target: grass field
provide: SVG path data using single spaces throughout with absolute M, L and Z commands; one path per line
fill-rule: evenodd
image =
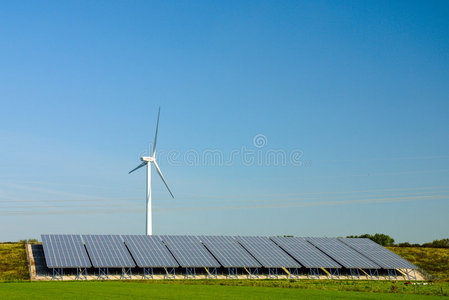
M 256 286 L 223 285 L 217 284 L 209 285 L 199 282 L 194 283 L 177 281 L 169 283 L 165 282 L 105 281 L 92 281 L 88 282 L 8 282 L 0 283 L 0 299 L 42 299 L 55 298 L 62 299 L 85 298 L 103 298 L 112 299 L 128 297 L 136 298 L 177 299 L 193 298 L 198 299 L 291 299 L 299 298 L 314 299 L 423 299 L 441 299 L 446 298 L 438 295 L 428 296 L 416 294 L 403 294 L 396 292 L 382 293 L 350 291 L 330 289 L 324 290 L 309 288 L 283 288 Z M 337 286 L 332 285 L 335 289 Z
M 228 299 L 247 299 L 262 298 L 266 299 L 289 298 L 328 299 L 397 299 L 408 298 L 416 299 L 426 297 L 435 298 L 449 296 L 449 284 L 443 281 L 435 282 L 429 285 L 407 285 L 403 282 L 380 281 L 314 280 L 190 280 L 160 281 L 100 281 L 78 282 L 29 282 L 29 277 L 25 246 L 20 243 L 1 243 L 0 248 L 0 291 L 0 299 L 22 299 L 29 296 L 34 299 L 53 298 L 120 298 L 128 296 L 135 298 L 187 298 L 185 297 Z M 445 280 L 449 279 L 449 251 L 445 249 L 415 248 L 389 248 L 405 258 L 423 268 L 432 275 L 436 275 Z
M 29 274 L 27 260 L 25 245 L 22 243 L 0 243 L 0 280 L 25 280 L 29 279 Z

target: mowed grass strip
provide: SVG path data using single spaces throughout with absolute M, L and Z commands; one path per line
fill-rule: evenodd
M 287 280 L 283 279 L 277 280 L 226 280 L 173 280 L 151 281 L 137 281 L 137 282 L 150 284 L 155 283 L 159 284 L 186 285 L 210 285 L 231 286 L 254 287 L 264 287 L 290 289 L 309 289 L 313 290 L 342 291 L 378 293 L 394 293 L 403 294 L 428 295 L 449 296 L 449 284 L 445 282 L 439 282 L 411 285 L 404 281 L 368 280 Z
M 412 247 L 389 247 L 387 248 L 399 255 L 405 259 L 418 266 L 426 271 L 430 274 L 439 277 L 443 281 L 449 281 L 449 249 L 445 248 L 434 248 Z
M 409 295 L 390 293 L 376 293 L 341 291 L 305 289 L 296 289 L 265 287 L 231 286 L 221 285 L 177 284 L 152 283 L 117 281 L 91 282 L 8 282 L 0 283 L 0 299 L 47 299 L 56 298 L 60 299 L 103 298 L 109 299 L 126 298 L 179 299 L 193 298 L 198 299 L 311 299 L 422 299 L 423 297 L 435 299 L 444 299 L 440 296 Z
M 0 280 L 25 280 L 29 279 L 29 272 L 26 251 L 24 243 L 0 243 Z

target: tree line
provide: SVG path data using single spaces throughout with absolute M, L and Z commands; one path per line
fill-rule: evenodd
M 395 244 L 395 240 L 388 235 L 384 234 L 377 233 L 373 235 L 369 234 L 365 234 L 357 236 L 356 235 L 346 236 L 349 238 L 368 238 L 377 243 L 383 246 L 387 246 L 410 247 L 417 247 L 438 248 L 449 248 L 449 238 L 438 240 L 434 240 L 434 241 L 421 244 L 415 243 L 411 243 L 407 242 Z

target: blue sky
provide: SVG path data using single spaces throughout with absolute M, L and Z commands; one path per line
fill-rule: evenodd
M 381 232 L 392 235 L 397 241 L 422 242 L 447 237 L 449 221 L 449 4 L 445 1 L 133 1 L 32 1 L 4 2 L 0 6 L 0 240 L 36 238 L 43 233 L 144 233 L 145 215 L 145 174 L 144 170 L 128 175 L 153 141 L 158 106 L 162 106 L 158 145 L 160 166 L 176 197 L 172 200 L 159 178 L 153 180 L 154 234 L 199 234 L 333 236 Z M 285 157 L 284 163 L 275 162 L 270 155 Z M 255 135 L 260 135 L 262 146 L 253 144 Z M 244 155 L 252 156 L 254 161 L 243 160 Z

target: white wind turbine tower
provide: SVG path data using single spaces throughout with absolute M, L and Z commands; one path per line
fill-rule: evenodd
M 154 164 L 156 170 L 159 175 L 167 188 L 172 197 L 174 198 L 173 194 L 164 178 L 160 169 L 156 161 L 156 156 L 155 158 L 156 151 L 156 147 L 158 131 L 159 120 L 160 114 L 160 109 L 159 107 L 157 122 L 155 137 L 153 147 L 153 151 L 152 156 L 142 157 L 141 158 L 142 163 L 138 166 L 129 172 L 129 174 L 133 172 L 142 167 L 147 166 L 147 184 L 146 189 L 147 193 L 146 194 L 146 235 L 152 235 L 152 221 L 151 198 L 151 164 Z

